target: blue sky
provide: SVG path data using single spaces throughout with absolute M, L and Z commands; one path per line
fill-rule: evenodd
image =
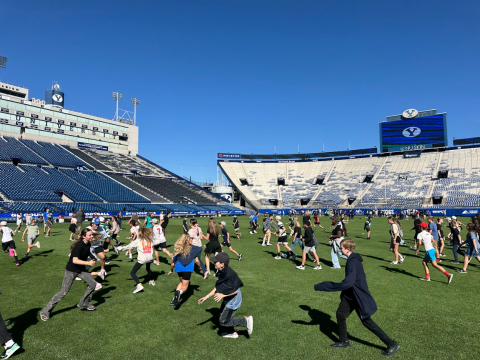
M 198 180 L 214 180 L 216 176 L 216 152 L 252 153 L 290 153 L 307 152 L 332 151 L 358 148 L 379 146 L 378 123 L 408 108 L 421 110 L 435 109 L 448 114 L 448 132 L 450 146 L 453 138 L 479 136 L 477 112 L 480 78 L 479 24 L 480 2 L 459 0 L 405 1 L 370 0 L 356 1 L 249 0 L 141 1 L 85 1 L 80 2 L 36 1 L 1 1 L 3 35 L 0 39 L 0 55 L 8 57 L 7 69 L 0 69 L 0 80 L 29 88 L 31 97 L 43 98 L 45 90 L 56 80 L 65 92 L 66 108 L 109 118 L 113 117 L 116 108 L 110 94 L 115 90 L 124 94 L 123 108 L 131 108 L 128 99 L 132 96 L 139 98 L 138 123 L 140 130 L 140 154 L 179 174 Z

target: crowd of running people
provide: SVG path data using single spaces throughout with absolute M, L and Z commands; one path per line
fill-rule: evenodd
M 223 300 L 219 320 L 224 329 L 222 336 L 229 338 L 239 337 L 234 327 L 246 327 L 250 335 L 253 330 L 253 316 L 238 318 L 234 316 L 243 301 L 240 288 L 244 285 L 234 270 L 229 266 L 230 258 L 224 251 L 227 247 L 241 262 L 243 256 L 233 249 L 225 220 L 219 223 L 213 218 L 209 219 L 206 233 L 199 227 L 196 219 L 189 219 L 185 216 L 183 223 L 183 235 L 175 242 L 173 253 L 168 252 L 165 236 L 171 213 L 161 214 L 159 220 L 148 213 L 142 223 L 135 212 L 129 222 L 129 243 L 122 246 L 118 236 L 123 220 L 114 215 L 110 220 L 94 214 L 89 226 L 82 228 L 86 216 L 81 210 L 72 216 L 69 228 L 71 248 L 61 288 L 40 312 L 40 318 L 44 321 L 49 320 L 52 311 L 68 292 L 75 280 L 83 280 L 88 286 L 77 306 L 88 311 L 96 310 L 91 301 L 93 292 L 102 288 L 101 284 L 94 279 L 95 275 L 104 280 L 107 275 L 105 268 L 109 263 L 106 254 L 112 251 L 117 254 L 124 251 L 128 260 L 134 263 L 132 250 L 136 250 L 137 258 L 130 273 L 135 285 L 134 294 L 145 290 L 136 273 L 145 265 L 148 285 L 155 286 L 150 264 L 160 265 L 159 252 L 164 253 L 168 258 L 170 269 L 169 275 L 175 272 L 179 280 L 170 306 L 179 306 L 182 296 L 187 290 L 196 264 L 206 280 L 212 273 L 212 263 L 217 278 L 215 286 L 208 294 L 199 300 L 199 305 L 211 297 L 218 301 Z M 429 263 L 447 277 L 448 284 L 454 276 L 439 265 L 444 257 L 445 242 L 449 239 L 453 251 L 454 263 L 459 263 L 458 255 L 464 256 L 463 267 L 457 271 L 466 274 L 469 261 L 474 258 L 480 262 L 478 235 L 480 228 L 480 215 L 473 216 L 467 227 L 467 238 L 463 242 L 459 232 L 465 225 L 453 217 L 447 217 L 445 227 L 442 219 L 416 213 L 413 227 L 409 231 L 415 231 L 414 244 L 411 248 L 417 255 L 422 244 L 426 253 L 422 261 L 426 275 L 419 280 L 430 281 Z M 262 246 L 272 246 L 272 236 L 276 236 L 276 261 L 285 258 L 295 261 L 297 256 L 293 251 L 297 244 L 302 250 L 301 264 L 295 267 L 300 270 L 305 270 L 306 261 L 313 261 L 316 265 L 313 270 L 322 270 L 317 251 L 319 243 L 314 231 L 318 228 L 327 231 L 320 223 L 319 213 L 306 211 L 299 216 L 290 213 L 286 227 L 280 215 L 264 214 L 262 226 L 263 236 Z M 45 236 L 49 236 L 51 228 L 54 223 L 52 214 L 48 209 L 41 217 L 25 217 L 26 228 L 21 232 L 23 220 L 21 216 L 17 218 L 17 228 L 11 231 L 6 222 L 1 222 L 2 248 L 15 258 L 16 266 L 20 265 L 13 237 L 18 233 L 22 233 L 22 241 L 27 240 L 27 251 L 24 257 L 28 258 L 31 250 L 35 247 L 40 248 L 39 236 L 42 227 Z M 329 216 L 331 232 L 328 239 L 331 250 L 332 269 L 341 269 L 339 258 L 347 260 L 347 264 L 361 255 L 354 254 L 355 243 L 347 238 L 348 214 L 342 213 Z M 399 216 L 389 216 L 390 250 L 395 255 L 391 265 L 401 265 L 407 257 L 398 250 L 403 243 L 402 225 Z M 399 345 L 388 337 L 373 321 L 362 319 L 363 324 L 380 338 L 388 346 L 383 355 L 393 355 L 398 349 Z M 349 285 L 353 292 L 349 295 L 342 292 L 342 301 L 339 308 L 364 309 L 356 293 L 356 286 L 367 286 L 357 279 Z M 348 347 L 345 320 L 349 313 L 345 309 L 342 320 L 337 315 L 340 331 L 340 341 L 331 345 L 335 347 Z M 19 348 L 6 334 L 5 351 L 1 359 L 7 358 Z M 251 234 L 258 233 L 260 213 L 256 213 L 250 220 Z M 238 218 L 234 215 L 232 224 L 235 236 L 240 240 L 241 234 Z M 336 285 L 324 283 L 315 286 L 318 291 L 335 291 Z M 371 238 L 371 216 L 367 216 L 364 225 L 367 240 Z M 356 270 L 362 280 L 363 268 L 353 261 Z M 100 262 L 100 271 L 90 271 Z M 0 321 L 0 335 L 9 333 L 3 330 Z

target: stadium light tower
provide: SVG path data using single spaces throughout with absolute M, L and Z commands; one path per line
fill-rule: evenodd
M 7 61 L 7 57 L 1 56 L 0 57 L 0 68 L 6 68 Z
M 131 98 L 131 103 L 133 104 L 134 108 L 134 125 L 136 125 L 136 109 L 139 104 L 139 99 L 132 97 Z
M 116 111 L 114 120 L 118 122 L 118 117 L 119 103 L 121 100 L 123 96 L 123 95 L 117 92 L 113 92 L 112 95 L 115 102 L 116 100 Z

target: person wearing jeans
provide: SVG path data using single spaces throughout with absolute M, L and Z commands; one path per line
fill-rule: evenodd
M 82 230 L 76 242 L 71 245 L 72 250 L 66 266 L 61 290 L 56 294 L 55 294 L 45 307 L 40 312 L 41 320 L 45 321 L 49 320 L 51 312 L 54 308 L 68 293 L 76 277 L 77 277 L 86 282 L 88 286 L 77 307 L 91 311 L 95 310 L 95 306 L 90 304 L 92 296 L 92 294 L 96 287 L 96 283 L 92 275 L 86 271 L 86 266 L 95 266 L 95 260 L 87 260 L 90 253 L 90 244 L 94 237 L 92 230 L 87 228 Z
M 237 326 L 242 327 L 246 327 L 249 335 L 253 332 L 253 316 L 235 318 L 234 316 L 241 305 L 242 301 L 242 295 L 240 289 L 244 284 L 233 269 L 228 266 L 229 262 L 229 256 L 225 253 L 221 252 L 210 259 L 215 263 L 215 267 L 217 274 L 217 280 L 214 289 L 207 295 L 198 300 L 198 304 L 201 304 L 212 296 L 218 302 L 224 299 L 220 309 L 219 324 L 225 329 L 221 336 L 227 338 L 238 338 L 238 333 L 233 329 Z
M 355 247 L 355 242 L 350 239 L 344 239 L 340 244 L 341 253 L 348 258 L 345 271 L 346 276 L 341 283 L 336 283 L 327 281 L 315 285 L 313 290 L 329 292 L 341 291 L 341 301 L 337 310 L 336 314 L 339 332 L 339 341 L 329 345 L 333 348 L 349 348 L 350 346 L 348 339 L 346 320 L 351 313 L 355 310 L 363 325 L 380 339 L 387 347 L 381 354 L 385 356 L 390 356 L 396 353 L 400 346 L 397 342 L 393 340 L 373 321 L 371 317 L 377 310 L 376 304 L 372 296 L 369 291 L 362 263 L 363 259 L 359 254 L 354 253 Z

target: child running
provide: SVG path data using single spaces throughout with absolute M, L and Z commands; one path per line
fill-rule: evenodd
M 126 250 L 130 250 L 133 248 L 137 248 L 137 261 L 131 271 L 130 275 L 135 282 L 136 287 L 133 293 L 137 293 L 143 290 L 144 288 L 137 275 L 136 274 L 141 267 L 146 264 L 147 275 L 147 279 L 149 279 L 149 285 L 155 286 L 154 280 L 152 279 L 151 264 L 153 260 L 152 251 L 153 237 L 153 233 L 152 228 L 145 228 L 140 229 L 138 233 L 138 237 L 127 245 L 118 247 L 117 250 L 122 251 Z
M 271 238 L 271 230 L 273 226 L 273 214 L 269 214 L 271 215 L 267 217 L 264 220 L 263 227 L 264 235 L 263 239 L 262 246 L 271 246 L 270 240 Z M 265 241 L 267 241 L 267 244 L 265 244 Z
M 395 218 L 389 215 L 388 219 L 388 223 L 391 225 L 390 230 L 391 240 L 390 251 L 394 252 L 395 256 L 395 260 L 389 264 L 395 265 L 402 264 L 405 259 L 405 257 L 400 254 L 398 250 L 401 241 L 400 232 L 400 225 L 399 221 Z
M 364 230 L 367 231 L 367 240 L 371 239 L 370 238 L 371 230 L 371 222 L 372 218 L 369 216 L 367 220 L 365 222 L 364 226 Z
M 131 239 L 131 241 L 134 241 L 138 235 L 139 227 L 137 224 L 137 221 L 136 221 L 132 219 L 129 221 L 130 231 L 130 236 L 125 239 Z M 130 248 L 125 254 L 128 258 L 128 261 L 133 262 L 132 252 Z
M 441 266 L 437 264 L 435 254 L 435 250 L 432 243 L 432 236 L 427 230 L 429 225 L 423 221 L 420 225 L 423 231 L 418 235 L 419 244 L 423 243 L 425 250 L 425 255 L 422 263 L 424 267 L 425 271 L 425 278 L 418 278 L 423 281 L 430 281 L 430 277 L 428 265 L 428 262 L 431 261 L 433 266 L 438 270 L 446 275 L 448 279 L 448 283 L 451 283 L 454 274 L 450 274 L 446 271 Z M 416 255 L 418 256 L 419 246 L 416 251 Z
M 192 246 L 193 238 L 188 234 L 183 234 L 176 242 L 174 246 L 174 255 L 170 270 L 169 275 L 175 270 L 178 276 L 180 281 L 175 291 L 174 296 L 169 306 L 179 306 L 181 296 L 188 288 L 192 273 L 194 270 L 194 260 L 197 255 Z
M 10 256 L 15 258 L 16 264 L 16 266 L 20 266 L 16 250 L 15 242 L 13 241 L 13 237 L 17 234 L 9 228 L 7 226 L 7 222 L 3 220 L 0 224 L 0 232 L 2 235 L 2 248 L 5 253 L 7 253 L 9 248 L 10 250 Z
M 205 247 L 205 262 L 207 271 L 210 276 L 210 255 L 212 254 L 216 255 L 217 253 L 222 252 L 222 247 L 219 241 L 219 236 L 220 232 L 214 219 L 210 218 L 208 223 L 207 234 L 204 238 L 208 241 Z
M 305 231 L 303 239 L 305 243 L 305 245 L 302 251 L 302 264 L 296 267 L 296 269 L 305 270 L 306 255 L 309 253 L 312 253 L 316 261 L 317 265 L 313 270 L 322 270 L 318 256 L 316 252 L 314 236 L 314 233 L 312 229 L 306 221 L 303 225 L 304 225 Z
M 220 309 L 220 313 L 219 320 L 220 326 L 224 327 L 225 331 L 221 333 L 221 336 L 227 338 L 238 338 L 238 334 L 233 327 L 246 327 L 249 335 L 253 332 L 253 316 L 246 316 L 239 318 L 234 317 L 236 311 L 240 308 L 242 301 L 242 295 L 240 289 L 244 284 L 233 269 L 228 266 L 229 262 L 229 258 L 227 254 L 223 253 L 219 253 L 211 259 L 215 264 L 215 268 L 217 271 L 217 280 L 215 286 L 211 292 L 204 297 L 200 298 L 197 304 L 201 304 L 208 299 L 213 296 L 215 301 L 219 302 L 223 299 Z
M 72 214 L 71 222 L 69 226 L 70 236 L 69 241 L 75 241 L 75 237 L 77 228 L 77 223 L 76 214 Z
M 457 271 L 460 273 L 467 273 L 467 267 L 470 261 L 473 257 L 477 259 L 478 262 L 480 262 L 480 256 L 479 251 L 480 245 L 478 241 L 477 236 L 475 232 L 476 228 L 472 222 L 467 225 L 467 233 L 466 242 L 468 246 L 467 251 L 466 249 L 465 254 L 463 268 Z
M 274 258 L 277 260 L 282 258 L 280 252 L 280 246 L 282 243 L 284 247 L 288 250 L 287 254 L 287 258 L 288 258 L 293 255 L 293 253 L 288 245 L 288 241 L 285 227 L 281 221 L 281 216 L 277 215 L 276 220 L 278 228 L 278 232 L 274 234 L 278 237 L 277 246 L 277 256 Z
M 202 245 L 201 241 L 203 234 L 201 228 L 199 227 L 196 219 L 190 219 L 190 225 L 191 229 L 188 232 L 189 236 L 193 239 L 191 244 L 192 250 L 194 254 L 195 262 L 201 269 L 205 280 L 210 276 L 205 266 L 200 258 L 202 250 Z
M 27 252 L 24 257 L 25 258 L 27 259 L 32 248 L 35 247 L 40 248 L 40 243 L 38 240 L 35 244 L 35 241 L 40 234 L 40 231 L 38 226 L 37 225 L 37 220 L 33 219 L 31 225 L 27 225 L 27 226 L 22 235 L 22 242 L 26 241 L 25 240 L 25 235 L 27 232 L 27 241 L 28 245 Z
M 166 239 L 163 233 L 163 228 L 159 225 L 158 224 L 158 220 L 154 218 L 154 219 L 150 220 L 153 225 L 153 237 L 154 241 L 153 241 L 155 252 L 155 259 L 153 263 L 156 265 L 160 265 L 159 254 L 159 250 L 165 253 L 170 259 L 171 262 L 172 258 L 172 254 L 167 250 L 166 245 Z
M 233 225 L 235 233 L 235 234 L 237 237 L 237 239 L 240 239 L 242 234 L 241 235 L 240 229 L 239 222 L 236 215 L 234 215 L 233 218 Z
M 222 249 L 225 246 L 227 246 L 230 251 L 236 255 L 239 261 L 243 260 L 242 259 L 242 254 L 240 254 L 232 248 L 230 241 L 230 237 L 229 232 L 225 229 L 226 224 L 223 220 L 220 224 L 221 231 L 223 239 L 223 243 L 221 245 Z

